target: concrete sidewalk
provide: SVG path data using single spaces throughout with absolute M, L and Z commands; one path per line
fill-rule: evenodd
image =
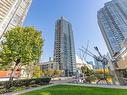
M 21 94 L 32 91 L 37 90 L 38 90 L 49 87 L 57 85 L 64 83 L 72 82 L 73 81 L 72 77 L 70 80 L 70 78 L 65 80 L 60 80 L 54 81 L 54 80 L 50 82 L 51 84 L 39 87 L 32 88 L 20 91 L 16 92 L 12 92 L 4 94 L 1 95 L 16 95 Z
M 16 92 L 14 92 L 3 94 L 1 95 L 16 95 L 21 94 L 32 91 L 37 90 L 38 90 L 49 87 L 54 86 L 59 84 L 50 84 L 48 85 L 47 85 L 39 87 L 32 88 L 20 91 Z

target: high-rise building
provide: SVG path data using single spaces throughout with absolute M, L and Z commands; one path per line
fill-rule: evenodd
M 75 52 L 74 41 L 72 27 L 71 23 L 70 23 L 66 20 L 64 19 L 66 18 L 62 17 L 58 20 L 57 20 L 55 28 L 55 41 L 54 45 L 55 43 L 54 48 L 54 60 L 57 64 L 56 67 L 56 69 L 62 70 L 64 72 L 64 76 L 70 76 L 75 75 L 76 71 L 76 63 Z
M 112 56 L 117 52 L 119 52 L 122 48 L 121 49 L 121 44 L 126 37 L 127 39 L 127 0 L 113 0 L 105 4 L 105 6 L 98 11 L 98 16 L 97 14 L 98 19 L 98 23 L 100 27 L 100 29 L 101 31 L 107 46 L 111 56 Z
M 22 25 L 27 13 L 32 1 L 33 0 L 0 0 L 0 38 L 2 37 L 3 33 L 4 33 L 9 29 L 13 27 Z
M 103 67 L 102 62 L 98 61 L 95 59 L 94 60 L 94 65 L 95 63 L 94 69 L 102 69 Z

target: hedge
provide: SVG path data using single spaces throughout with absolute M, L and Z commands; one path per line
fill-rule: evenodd
M 11 86 L 19 87 L 22 86 L 28 86 L 32 84 L 46 84 L 50 82 L 50 78 L 36 78 L 38 79 L 34 79 L 20 80 L 16 80 L 12 82 Z
M 18 80 L 14 80 L 11 82 L 11 86 L 12 88 L 19 87 L 25 87 L 23 86 L 27 87 L 34 84 L 39 85 L 48 84 L 50 82 L 51 78 L 37 78 L 33 79 L 26 79 Z M 7 85 L 9 81 L 2 81 L 4 82 L 0 82 L 0 93 L 10 92 L 9 88 L 8 90 L 5 90 L 6 88 L 6 84 Z M 4 89 L 4 90 L 3 90 L 3 89 Z

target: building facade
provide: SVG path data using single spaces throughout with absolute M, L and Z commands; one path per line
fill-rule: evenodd
M 50 69 L 55 70 L 56 69 L 55 66 L 56 68 L 56 63 L 53 61 L 51 57 L 49 57 L 49 61 L 45 62 L 43 62 L 39 64 L 41 69 L 45 71 L 49 70 Z
M 121 46 L 122 41 L 127 37 L 127 6 L 126 8 L 127 4 L 127 0 L 113 0 L 105 4 L 105 6 L 98 11 L 98 16 L 97 14 L 98 19 L 98 23 L 104 39 L 105 41 L 111 56 L 113 57 L 113 55 L 117 52 L 118 52 L 122 49 Z
M 13 27 L 22 25 L 25 18 L 27 14 L 29 8 L 31 4 L 32 0 L 0 0 L 0 39 L 4 33 L 9 29 L 13 28 Z
M 53 63 L 52 63 L 48 61 L 49 62 L 44 62 L 39 64 L 41 69 L 42 70 L 46 71 L 50 69 L 53 69 Z
M 94 65 L 95 63 L 94 69 L 103 69 L 103 67 L 102 62 L 99 61 L 94 58 Z
M 126 43 L 127 43 L 126 41 L 124 47 L 125 46 L 119 53 L 118 53 L 113 57 L 117 60 L 115 60 L 116 64 L 114 65 L 115 67 L 115 71 L 119 80 L 119 83 L 122 85 L 127 85 L 127 44 Z
M 74 41 L 72 27 L 70 23 L 66 20 L 64 19 L 66 18 L 62 17 L 58 20 L 57 20 L 55 28 L 55 36 L 54 51 L 54 61 L 57 63 L 56 68 L 57 69 L 61 70 L 63 71 L 65 76 L 70 76 L 75 75 L 76 71 L 76 63 L 75 52 Z

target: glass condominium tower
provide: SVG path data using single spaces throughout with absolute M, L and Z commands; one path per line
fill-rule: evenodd
M 97 15 L 98 19 L 98 23 L 104 39 L 105 41 L 111 56 L 112 56 L 112 58 L 115 53 L 120 51 L 121 49 L 121 44 L 126 37 L 127 39 L 127 0 L 113 0 L 105 4 L 105 6 L 99 10 Z
M 0 0 L 0 39 L 4 33 L 5 32 L 9 29 L 13 28 L 13 27 L 22 25 L 25 18 L 27 14 L 29 8 L 31 4 L 32 0 Z
M 55 68 L 63 71 L 63 76 L 72 76 L 76 74 L 76 62 L 75 53 L 74 40 L 73 35 L 72 26 L 67 20 L 66 21 L 64 17 L 62 17 L 56 21 L 55 32 L 55 36 L 54 51 L 54 60 L 56 64 L 55 66 L 56 66 Z

